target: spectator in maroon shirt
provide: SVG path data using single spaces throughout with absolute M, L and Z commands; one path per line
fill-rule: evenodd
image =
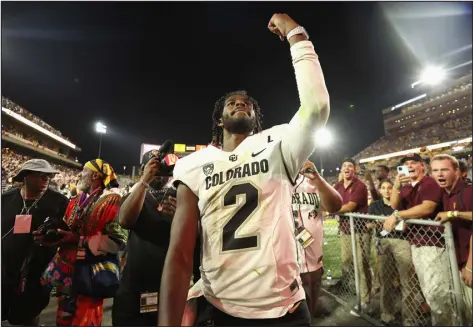
M 447 263 L 449 259 L 448 254 L 445 250 L 442 230 L 439 226 L 409 225 L 408 239 L 411 245 L 412 259 L 422 292 L 431 311 L 433 325 L 453 325 L 453 304 L 451 300 L 450 284 L 451 284 L 449 268 Z M 384 222 L 384 229 L 390 233 L 398 223 L 406 219 L 434 219 L 438 212 L 442 197 L 441 189 L 433 178 L 425 175 L 425 164 L 420 154 L 411 154 L 401 159 L 401 164 L 408 168 L 409 176 L 399 173 L 394 184 L 394 191 L 391 197 L 391 206 L 396 211 Z
M 471 311 L 472 303 L 472 254 L 471 250 L 472 224 L 472 209 L 473 205 L 472 196 L 472 185 L 466 182 L 459 174 L 459 163 L 456 158 L 445 154 L 441 154 L 433 157 L 431 161 L 431 170 L 434 178 L 442 189 L 443 201 L 443 211 L 437 215 L 436 220 L 443 222 L 451 221 L 454 238 L 457 261 L 463 283 L 462 284 L 462 290 L 464 302 L 464 312 L 466 320 L 469 326 L 473 324 Z
M 365 183 L 356 177 L 356 164 L 354 160 L 347 158 L 342 163 L 341 171 L 343 179 L 333 187 L 341 194 L 343 206 L 337 214 L 342 215 L 350 212 L 367 213 L 368 205 L 368 191 Z M 371 239 L 371 235 L 366 227 L 367 220 L 358 218 L 354 218 L 355 226 L 357 253 L 357 263 L 359 272 L 360 280 L 361 303 L 364 310 L 369 310 L 371 287 L 371 273 L 369 264 Z M 352 245 L 351 241 L 349 219 L 345 217 L 340 217 L 341 254 L 342 274 L 345 281 L 349 278 L 354 276 L 353 271 Z M 359 308 L 355 306 L 355 311 L 351 312 L 356 315 Z

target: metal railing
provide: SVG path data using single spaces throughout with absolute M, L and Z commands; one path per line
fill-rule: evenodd
M 376 325 L 395 324 L 406 326 L 465 326 L 465 310 L 472 310 L 464 305 L 462 284 L 457 263 L 451 223 L 441 224 L 435 221 L 414 219 L 406 220 L 404 228 L 380 236 L 386 217 L 354 213 L 350 213 L 341 217 L 324 219 L 324 241 L 323 245 L 325 278 L 323 290 L 353 313 Z

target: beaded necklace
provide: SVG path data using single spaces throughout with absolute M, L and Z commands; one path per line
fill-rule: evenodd
M 76 202 L 72 211 L 70 218 L 68 222 L 68 226 L 72 229 L 73 222 L 77 220 L 77 224 L 75 227 L 76 230 L 80 230 L 80 229 L 85 223 L 85 217 L 88 217 L 93 206 L 96 203 L 103 191 L 102 187 L 95 190 L 87 197 L 86 193 L 82 193 L 80 197 Z M 85 227 L 84 229 L 84 235 L 85 233 Z

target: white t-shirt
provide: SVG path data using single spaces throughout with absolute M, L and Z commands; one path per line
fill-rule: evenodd
M 315 148 L 314 123 L 321 121 L 316 106 L 329 100 L 319 63 L 311 42 L 303 41 L 294 45 L 291 49 L 298 87 L 302 105 L 289 124 L 279 125 L 247 138 L 232 152 L 225 152 L 213 146 L 188 155 L 177 162 L 174 171 L 174 181 L 187 185 L 198 198 L 202 243 L 201 279 L 189 292 L 189 298 L 203 294 L 207 300 L 219 309 L 233 316 L 247 319 L 276 318 L 285 315 L 292 306 L 305 297 L 300 278 L 300 271 L 297 259 L 297 245 L 294 235 L 294 221 L 292 217 L 291 202 L 294 182 L 302 165 Z
M 292 198 L 292 210 L 298 212 L 298 222 L 310 233 L 314 240 L 307 248 L 303 249 L 299 242 L 301 257 L 301 272 L 304 273 L 315 271 L 319 269 L 323 266 L 322 258 L 323 234 L 323 218 L 322 205 L 316 186 L 311 184 L 307 178 L 305 178 L 301 175 L 297 181 Z

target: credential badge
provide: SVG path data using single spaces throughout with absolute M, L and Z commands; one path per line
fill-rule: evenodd
M 203 167 L 203 171 L 206 176 L 208 176 L 212 174 L 214 170 L 214 164 L 212 163 L 210 164 L 208 164 Z

